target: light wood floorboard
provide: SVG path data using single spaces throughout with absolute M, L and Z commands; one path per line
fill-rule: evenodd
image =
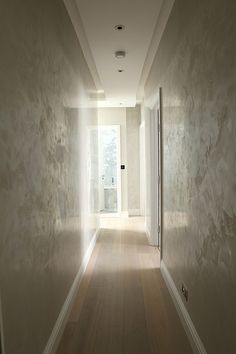
M 160 266 L 159 251 L 155 248 L 149 246 L 144 230 L 142 218 L 116 219 L 103 219 L 103 227 L 83 279 L 68 322 L 63 335 L 57 354 L 192 354 L 192 351 L 160 272 Z

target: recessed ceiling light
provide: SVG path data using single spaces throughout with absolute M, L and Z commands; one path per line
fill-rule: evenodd
M 121 59 L 125 58 L 126 54 L 126 52 L 121 50 L 115 52 L 115 56 L 117 59 Z
M 118 69 L 118 72 L 121 73 L 125 70 L 122 69 Z
M 121 24 L 119 24 L 115 26 L 114 29 L 118 31 L 121 31 L 125 29 L 125 26 Z

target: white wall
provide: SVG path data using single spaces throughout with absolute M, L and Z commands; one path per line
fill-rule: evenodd
M 119 125 L 120 127 L 121 145 L 120 143 L 121 151 L 121 164 L 124 164 L 126 166 L 125 170 L 121 170 L 121 212 L 127 212 L 128 208 L 127 202 L 128 198 L 127 193 L 127 155 L 126 132 L 126 108 L 98 108 L 98 125 Z

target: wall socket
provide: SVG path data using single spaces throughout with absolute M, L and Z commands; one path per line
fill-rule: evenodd
M 188 301 L 188 289 L 187 288 L 183 283 L 181 289 L 183 296 L 184 296 L 186 301 Z

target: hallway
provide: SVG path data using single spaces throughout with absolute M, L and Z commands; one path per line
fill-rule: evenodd
M 165 284 L 160 271 L 160 262 L 159 251 L 155 248 L 149 246 L 145 235 L 143 218 L 134 217 L 132 218 L 103 218 L 99 237 L 81 284 L 58 350 L 57 354 L 164 354 L 191 354 L 192 351 Z
M 236 341 L 236 88 L 236 0 L 209 0 L 205 1 L 187 0 L 39 0 L 2 0 L 0 6 L 0 224 L 0 354 L 193 354 L 236 354 Z

